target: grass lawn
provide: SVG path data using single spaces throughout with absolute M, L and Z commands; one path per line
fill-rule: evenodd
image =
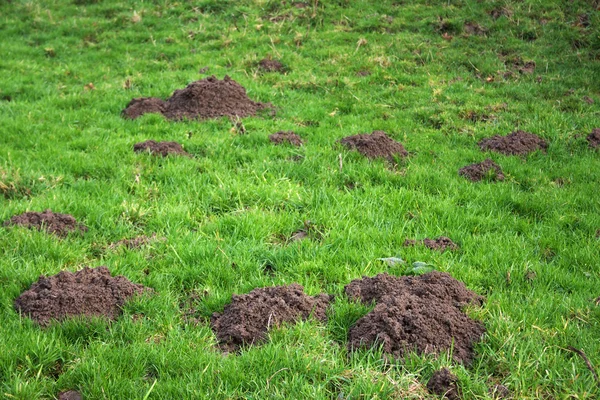
M 424 387 L 432 373 L 445 365 L 456 375 L 464 399 L 490 398 L 489 388 L 501 383 L 518 399 L 594 399 L 600 391 L 600 317 L 600 150 L 589 148 L 586 137 L 600 122 L 600 3 L 590 0 L 415 1 L 315 0 L 300 4 L 278 0 L 121 1 L 97 0 L 0 0 L 0 222 L 24 212 L 49 210 L 71 214 L 90 229 L 84 234 L 61 238 L 34 230 L 0 227 L 0 397 L 11 399 L 51 399 L 67 389 L 79 390 L 85 399 L 283 399 L 434 398 Z M 484 306 L 468 308 L 468 315 L 483 322 L 488 332 L 475 347 L 475 361 L 468 367 L 451 362 L 449 355 L 387 359 L 376 349 L 347 352 L 348 329 L 372 308 L 347 300 L 343 289 L 351 280 L 384 272 L 403 276 L 417 260 L 449 273 L 486 299 Z M 42 275 L 101 266 L 155 291 L 128 302 L 117 321 L 73 319 L 43 329 L 14 310 L 14 300 Z M 230 302 L 232 294 L 297 282 L 310 294 L 328 293 L 336 296 L 326 324 L 311 320 L 271 330 L 268 342 L 225 356 L 219 349 L 208 319 Z M 173 91 L 210 75 L 230 77 L 245 87 L 251 99 L 274 104 L 276 111 L 242 119 L 245 133 L 228 118 L 173 122 L 152 113 L 131 121 L 120 114 L 132 97 L 169 97 Z M 382 129 L 410 152 L 406 159 L 372 161 L 339 145 L 340 138 Z M 534 133 L 547 141 L 548 149 L 517 157 L 479 150 L 478 141 L 518 130 Z M 472 182 L 457 174 L 460 167 L 490 158 L 503 169 L 504 182 Z M 192 157 L 158 157 L 132 152 L 133 144 L 148 140 L 179 142 Z M 404 247 L 404 240 L 450 236 L 459 249 L 441 253 L 422 246 Z M 303 147 L 273 146 L 267 136 L 281 130 L 293 130 L 305 140 Z M 108 246 L 121 239 L 154 234 L 159 238 L 138 249 Z M 284 73 L 261 71 L 258 62 L 266 57 L 282 61 Z M 313 233 L 304 241 L 280 240 L 309 225 Z M 402 257 L 408 264 L 386 265 L 381 257 Z

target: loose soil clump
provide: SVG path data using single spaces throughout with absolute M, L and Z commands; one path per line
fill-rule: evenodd
M 83 399 L 82 395 L 78 392 L 74 390 L 70 390 L 68 391 L 60 392 L 58 395 L 58 399 L 61 400 L 81 400 Z
M 273 143 L 277 145 L 287 143 L 297 147 L 302 146 L 303 142 L 300 136 L 292 131 L 279 131 L 269 136 L 269 140 Z
M 474 182 L 480 181 L 486 178 L 493 181 L 503 181 L 505 177 L 501 170 L 500 166 L 490 159 L 487 159 L 482 162 L 471 164 L 464 167 L 459 170 L 459 175 L 464 177 Z
M 401 143 L 395 141 L 391 138 L 383 131 L 375 131 L 370 134 L 359 134 L 346 137 L 340 140 L 340 143 L 350 149 L 354 149 L 369 159 L 384 158 L 391 162 L 394 162 L 394 156 L 406 157 L 408 153 Z
M 428 382 L 427 387 L 428 391 L 434 394 L 438 395 L 443 396 L 451 400 L 460 400 L 460 397 L 457 385 L 458 378 L 453 374 L 446 368 L 442 368 L 434 373 Z
M 586 138 L 589 144 L 590 149 L 591 148 L 599 148 L 600 146 L 600 128 L 596 128 L 592 130 L 592 131 Z
M 442 252 L 448 250 L 455 250 L 459 248 L 449 237 L 441 236 L 435 239 L 426 238 L 421 241 L 419 241 L 412 239 L 406 239 L 403 244 L 404 247 L 411 247 L 416 245 L 421 244 L 427 247 L 432 250 L 436 250 Z
M 546 150 L 548 146 L 546 141 L 534 134 L 519 130 L 518 130 L 506 136 L 495 135 L 495 136 L 483 139 L 478 143 L 481 150 L 485 151 L 489 150 L 507 155 L 526 155 L 537 150 Z
M 401 359 L 409 352 L 415 351 L 419 354 L 438 354 L 452 350 L 453 360 L 469 365 L 473 358 L 473 344 L 479 340 L 485 331 L 483 324 L 468 317 L 461 309 L 468 304 L 481 305 L 484 298 L 467 289 L 463 283 L 456 280 L 446 273 L 434 271 L 420 276 L 407 276 L 397 277 L 382 273 L 372 278 L 366 277 L 353 281 L 345 287 L 345 293 L 351 299 L 367 304 L 376 303 L 374 310 L 358 320 L 350 330 L 348 346 L 349 350 L 382 345 L 384 352 Z
M 78 231 L 82 233 L 86 232 L 88 229 L 85 225 L 78 223 L 72 215 L 66 214 L 55 213 L 48 209 L 43 212 L 26 212 L 22 214 L 14 216 L 9 220 L 4 222 L 4 226 L 10 226 L 14 225 L 21 226 L 32 229 L 43 230 L 61 237 L 65 237 L 70 233 Z
M 190 83 L 186 88 L 177 90 L 165 101 L 154 98 L 133 99 L 123 111 L 124 116 L 134 119 L 148 112 L 160 113 L 170 120 L 219 118 L 224 116 L 241 118 L 254 115 L 260 110 L 271 106 L 270 105 L 250 100 L 247 96 L 245 88 L 226 75 L 223 80 L 219 80 L 214 75 L 201 80 Z
M 74 273 L 63 271 L 51 277 L 42 276 L 15 300 L 14 306 L 17 311 L 29 317 L 42 326 L 48 326 L 52 320 L 61 321 L 70 317 L 81 316 L 89 317 L 100 316 L 113 320 L 121 314 L 121 307 L 131 297 L 150 289 L 131 282 L 123 276 L 112 277 L 107 267 L 102 266 L 95 268 L 85 268 Z
M 259 62 L 259 65 L 260 69 L 266 72 L 283 72 L 285 69 L 284 65 L 279 61 L 277 60 L 265 58 Z
M 301 320 L 305 320 L 312 316 L 320 321 L 326 321 L 326 311 L 331 299 L 329 295 L 323 294 L 312 297 L 305 294 L 302 286 L 295 284 L 285 286 L 268 287 L 255 289 L 246 295 L 233 295 L 231 303 L 226 305 L 222 313 L 214 313 L 211 318 L 211 326 L 217 337 L 220 347 L 225 351 L 235 351 L 245 345 L 254 345 L 262 343 L 266 340 L 268 330 L 272 327 L 276 327 L 284 323 L 291 323 Z
M 189 156 L 189 152 L 188 154 L 179 143 L 175 142 L 157 142 L 153 140 L 149 140 L 144 142 L 138 143 L 135 144 L 133 150 L 136 152 L 148 152 L 153 155 L 159 155 L 165 157 L 171 154 L 178 155 L 182 155 Z

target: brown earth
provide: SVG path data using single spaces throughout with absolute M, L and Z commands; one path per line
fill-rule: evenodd
M 453 374 L 446 368 L 442 368 L 434 373 L 430 379 L 427 384 L 427 388 L 429 392 L 438 395 L 443 396 L 451 400 L 460 400 L 461 398 L 457 385 L 458 378 Z
M 507 155 L 524 155 L 539 150 L 545 151 L 548 146 L 546 141 L 534 134 L 526 132 L 521 130 L 517 130 L 506 136 L 497 135 L 483 139 L 478 143 L 481 150 L 484 151 L 490 150 Z
M 60 392 L 58 395 L 58 400 L 81 400 L 83 399 L 82 395 L 78 392 L 74 390 L 70 390 L 68 391 Z
M 165 101 L 154 98 L 133 99 L 123 111 L 124 116 L 134 119 L 146 113 L 160 113 L 170 120 L 218 118 L 224 116 L 241 118 L 254 115 L 260 110 L 271 106 L 270 105 L 250 100 L 247 96 L 245 88 L 226 75 L 223 80 L 217 79 L 214 75 L 201 80 L 190 83 L 186 88 L 177 90 Z
M 594 148 L 599 148 L 600 146 L 600 128 L 596 128 L 592 130 L 592 131 L 586 138 L 589 144 L 589 147 Z
M 61 237 L 65 237 L 72 232 L 78 231 L 81 233 L 85 232 L 89 229 L 85 225 L 78 223 L 72 215 L 67 214 L 53 213 L 49 208 L 43 212 L 26 212 L 22 214 L 14 216 L 9 220 L 4 222 L 4 226 L 10 226 L 14 225 L 21 226 L 32 229 L 43 230 Z
M 458 171 L 459 175 L 464 177 L 474 182 L 480 181 L 486 178 L 488 178 L 493 181 L 503 181 L 505 177 L 501 170 L 500 166 L 490 159 L 487 159 L 482 162 L 468 165 L 462 168 Z
M 156 241 L 164 241 L 167 239 L 163 237 L 157 237 L 156 233 L 151 235 L 152 236 L 147 236 L 143 235 L 128 239 L 122 239 L 116 242 L 112 243 L 107 247 L 110 249 L 114 249 L 122 246 L 128 249 L 137 249 L 150 243 Z
M 406 239 L 403 244 L 404 247 L 409 247 L 414 246 L 418 244 L 422 244 L 432 250 L 437 250 L 443 252 L 447 250 L 455 250 L 459 247 L 449 238 L 444 236 L 440 236 L 439 238 L 433 239 L 426 238 L 421 241 L 419 241 L 412 239 Z
M 372 278 L 366 277 L 353 281 L 345 287 L 345 293 L 351 300 L 358 300 L 366 304 L 376 303 L 375 309 L 363 317 L 350 329 L 348 350 L 383 345 L 383 351 L 399 358 L 405 356 L 407 352 L 415 351 L 420 354 L 437 354 L 452 351 L 453 360 L 469 365 L 473 358 L 473 344 L 479 340 L 485 331 L 483 324 L 468 317 L 461 309 L 468 304 L 481 305 L 484 298 L 467 289 L 463 283 L 456 280 L 446 273 L 434 271 L 420 276 L 407 276 L 397 277 L 382 273 Z
M 490 387 L 488 392 L 489 392 L 490 397 L 494 399 L 510 399 L 511 397 L 511 393 L 509 389 L 504 385 L 500 384 L 495 384 L 494 386 Z
M 154 155 L 159 155 L 165 157 L 171 154 L 178 155 L 184 155 L 189 156 L 189 155 L 178 142 L 157 142 L 153 140 L 149 140 L 147 141 L 135 144 L 133 150 L 136 152 L 148 152 Z
M 401 143 L 395 141 L 391 138 L 383 131 L 375 131 L 370 134 L 359 134 L 346 137 L 340 140 L 340 143 L 350 149 L 355 149 L 363 155 L 370 159 L 384 158 L 391 162 L 394 160 L 394 156 L 406 157 L 408 153 L 402 145 Z
M 280 61 L 266 58 L 262 60 L 258 64 L 260 69 L 266 72 L 281 72 L 285 70 L 284 66 Z
M 225 351 L 237 351 L 241 346 L 260 344 L 266 340 L 268 330 L 272 327 L 276 327 L 284 323 L 291 323 L 301 320 L 306 320 L 311 316 L 320 321 L 326 321 L 326 311 L 331 299 L 329 295 L 323 294 L 312 297 L 305 294 L 302 286 L 295 284 L 285 286 L 268 287 L 255 289 L 246 295 L 233 295 L 231 303 L 226 305 L 222 313 L 214 313 L 211 318 L 211 326 L 217 337 L 220 347 Z
M 275 144 L 282 144 L 287 143 L 297 147 L 302 146 L 303 142 L 300 136 L 292 131 L 279 131 L 269 136 L 270 141 Z
M 117 318 L 121 313 L 121 308 L 127 299 L 148 289 L 141 285 L 135 284 L 122 276 L 112 277 L 107 267 L 102 266 L 95 268 L 85 268 L 74 273 L 66 271 L 62 271 L 56 275 L 48 277 L 43 275 L 15 300 L 14 305 L 17 311 L 29 317 L 42 326 L 48 326 L 52 320 L 61 321 L 70 317 L 79 316 L 103 316 L 111 320 Z
M 469 35 L 485 35 L 488 31 L 480 25 L 474 22 L 466 22 L 463 28 L 465 33 Z

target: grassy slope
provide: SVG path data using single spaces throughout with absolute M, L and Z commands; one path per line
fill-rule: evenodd
M 584 350 L 594 365 L 600 365 L 600 309 L 591 300 L 600 295 L 599 249 L 600 205 L 597 195 L 600 166 L 599 153 L 588 149 L 583 136 L 600 124 L 600 18 L 591 1 L 457 2 L 323 1 L 308 9 L 297 9 L 275 1 L 126 2 L 14 0 L 0 4 L 0 188 L 0 221 L 27 210 L 51 209 L 72 214 L 89 226 L 88 235 L 60 240 L 42 233 L 18 229 L 0 229 L 0 396 L 25 399 L 54 397 L 61 390 L 77 388 L 88 398 L 241 398 L 420 398 L 426 395 L 421 385 L 446 359 L 412 357 L 402 365 L 390 366 L 368 351 L 348 358 L 344 343 L 348 328 L 367 310 L 339 296 L 326 327 L 310 322 L 273 332 L 269 343 L 226 358 L 213 348 L 215 339 L 207 323 L 185 324 L 179 304 L 195 291 L 204 297 L 194 305 L 201 320 L 222 309 L 233 293 L 244 293 L 260 286 L 300 282 L 311 295 L 324 291 L 339 294 L 351 279 L 383 272 L 404 273 L 374 260 L 397 254 L 410 261 L 428 261 L 488 298 L 486 306 L 471 313 L 485 322 L 488 332 L 472 369 L 452 365 L 467 398 L 483 398 L 492 383 L 504 383 L 520 398 L 591 398 L 599 390 L 580 356 L 565 350 L 568 345 Z M 131 302 L 116 323 L 71 321 L 43 331 L 13 311 L 12 301 L 40 275 L 87 266 L 108 265 L 113 272 L 157 289 L 157 296 Z M 250 97 L 277 105 L 277 116 L 245 119 L 246 135 L 235 135 L 228 120 L 170 123 L 153 114 L 132 122 L 120 118 L 120 111 L 133 96 L 169 96 L 172 91 L 202 77 L 197 71 L 204 66 L 220 78 L 227 73 L 247 88 Z M 341 136 L 384 129 L 412 152 L 409 159 L 393 170 L 335 146 Z M 536 153 L 524 159 L 479 152 L 477 140 L 519 128 L 536 133 L 551 142 L 547 154 Z M 456 175 L 458 168 L 489 156 L 501 165 L 507 177 L 506 182 L 472 184 Z M 180 141 L 196 158 L 157 159 L 131 152 L 134 143 L 148 139 Z M 404 238 L 434 237 L 445 234 L 460 244 L 460 251 L 438 254 L 419 247 L 402 249 Z M 169 239 L 140 250 L 104 250 L 105 245 L 122 237 L 156 233 Z M 304 220 L 312 220 L 323 233 L 323 238 L 282 247 L 275 238 L 301 228 Z M 302 149 L 271 146 L 267 134 L 293 129 L 308 142 Z M 502 78 L 508 60 L 518 57 L 537 62 L 535 73 Z M 256 62 L 269 54 L 288 66 L 288 74 L 258 74 Z M 488 29 L 486 37 L 462 34 L 465 21 L 475 21 Z M 513 15 L 493 21 L 488 12 L 504 5 Z M 436 30 L 441 16 L 454 39 L 446 42 Z M 583 13 L 590 14 L 590 28 L 574 26 Z M 492 113 L 497 118 L 476 122 L 464 117 Z M 271 276 L 262 270 L 267 262 L 276 268 Z M 373 74 L 359 78 L 355 73 L 366 68 Z M 343 170 L 339 172 L 338 153 L 343 154 Z

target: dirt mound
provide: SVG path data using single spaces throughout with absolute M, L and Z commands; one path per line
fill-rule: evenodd
M 83 399 L 82 395 L 78 392 L 74 390 L 70 390 L 68 391 L 62 392 L 58 394 L 58 399 L 61 400 L 81 400 Z
M 459 175 L 464 177 L 474 182 L 483 180 L 487 178 L 493 181 L 503 181 L 505 177 L 501 170 L 500 166 L 490 159 L 487 159 L 482 162 L 468 165 L 462 168 L 458 171 Z
M 592 132 L 587 136 L 587 140 L 589 144 L 589 147 L 594 148 L 599 148 L 600 146 L 600 128 L 596 128 L 592 130 Z
M 537 150 L 547 150 L 547 142 L 534 134 L 519 130 L 505 136 L 496 135 L 492 137 L 483 139 L 479 142 L 479 146 L 482 151 L 490 150 L 507 155 L 525 155 Z
M 482 304 L 483 298 L 465 287 L 463 283 L 456 280 L 446 273 L 434 272 L 415 277 L 411 276 L 396 277 L 386 274 L 380 274 L 373 278 L 365 277 L 359 280 L 355 280 L 345 287 L 346 295 L 351 299 L 358 300 L 366 304 L 376 303 L 375 309 L 363 317 L 350 329 L 348 346 L 350 350 L 382 345 L 383 351 L 400 358 L 410 351 L 415 351 L 420 354 L 436 354 L 452 350 L 453 360 L 469 364 L 473 358 L 473 343 L 479 340 L 485 331 L 482 324 L 469 318 L 461 309 L 468 304 Z
M 458 378 L 453 374 L 446 368 L 442 368 L 434 373 L 428 382 L 427 387 L 428 391 L 434 394 L 438 395 L 443 396 L 451 400 L 460 400 L 461 398 L 459 394 L 458 388 L 456 384 Z
M 130 101 L 127 106 L 122 112 L 122 115 L 126 118 L 135 119 L 147 113 L 163 113 L 166 107 L 166 103 L 162 99 L 151 97 L 144 98 L 135 98 Z
M 211 318 L 211 326 L 216 335 L 222 349 L 226 351 L 234 351 L 245 345 L 258 344 L 266 340 L 267 331 L 273 326 L 278 326 L 283 323 L 305 320 L 311 315 L 321 321 L 326 321 L 326 310 L 331 299 L 329 295 L 323 294 L 313 297 L 304 294 L 303 287 L 297 284 L 293 284 L 286 286 L 267 287 L 255 289 L 246 295 L 233 295 L 231 303 L 226 305 L 222 313 L 214 313 Z
M 390 161 L 394 161 L 394 156 L 406 157 L 408 153 L 401 144 L 395 141 L 391 138 L 383 131 L 375 131 L 370 134 L 359 134 L 346 137 L 340 140 L 340 143 L 350 149 L 355 149 L 363 155 L 370 159 L 384 158 Z
M 285 70 L 284 66 L 280 61 L 266 58 L 262 60 L 258 64 L 260 69 L 266 72 L 281 72 Z
M 85 268 L 74 273 L 63 271 L 51 277 L 42 276 L 26 291 L 21 294 L 15 301 L 14 306 L 17 311 L 28 316 L 42 326 L 46 326 L 53 320 L 60 321 L 73 316 L 103 316 L 114 320 L 121 312 L 121 307 L 127 299 L 148 289 L 141 285 L 134 284 L 122 276 L 112 277 L 107 267 L 98 267 L 96 268 Z
M 279 144 L 288 143 L 294 146 L 302 146 L 303 142 L 300 136 L 292 131 L 279 131 L 269 136 L 270 141 L 275 144 Z
M 45 230 L 60 237 L 64 237 L 73 232 L 78 231 L 82 233 L 87 231 L 87 226 L 77 222 L 74 217 L 68 214 L 53 213 L 49 208 L 43 212 L 26 212 L 22 214 L 14 216 L 9 220 L 4 222 L 4 226 L 16 225 L 39 230 Z
M 435 239 L 424 238 L 421 242 L 413 239 L 407 239 L 404 241 L 403 246 L 408 247 L 414 246 L 417 244 L 421 244 L 427 247 L 432 250 L 437 250 L 443 252 L 447 250 L 455 250 L 459 247 L 449 238 L 444 236 L 442 236 Z
M 135 144 L 133 150 L 136 152 L 148 152 L 154 155 L 159 155 L 165 157 L 170 154 L 190 156 L 182 147 L 179 143 L 175 142 L 158 142 L 150 140 L 143 142 Z

